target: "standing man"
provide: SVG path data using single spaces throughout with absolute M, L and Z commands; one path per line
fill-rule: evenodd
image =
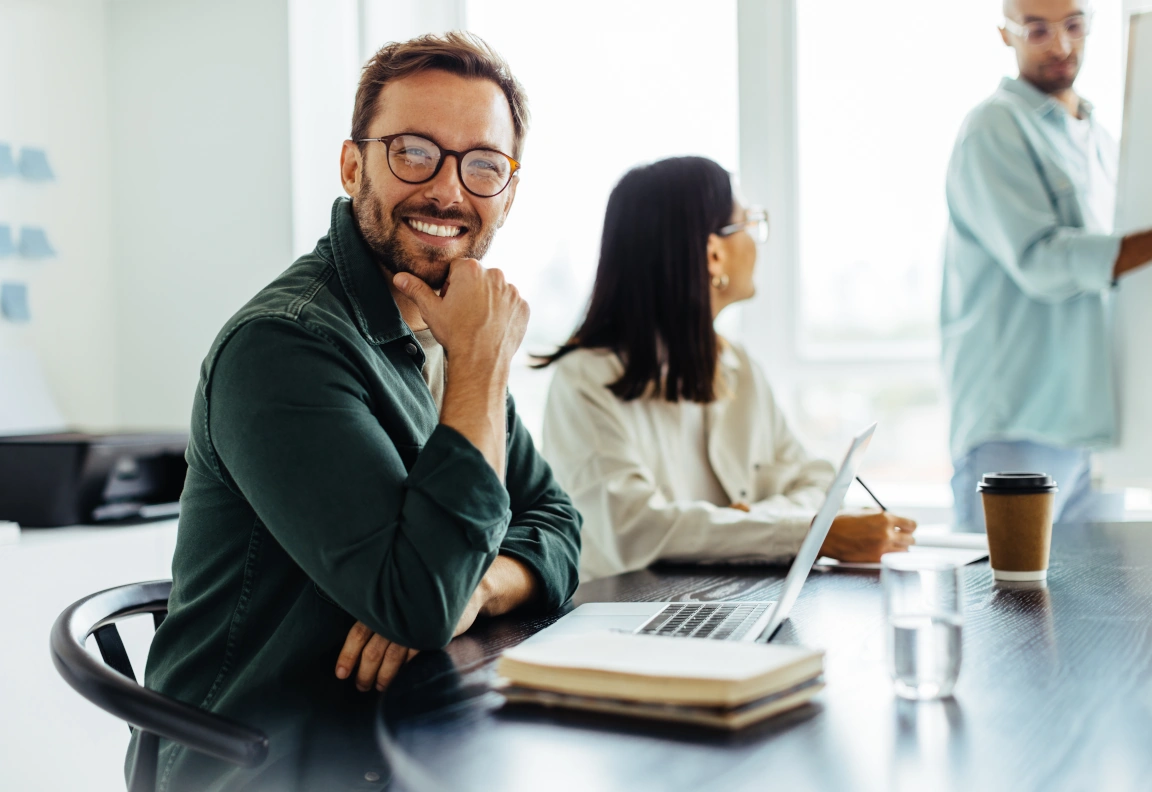
M 997 471 L 1037 471 L 1051 474 L 1059 483 L 1054 519 L 1070 523 L 1106 517 L 1105 500 L 1091 490 L 1090 450 L 1114 445 L 1116 438 L 1110 311 L 1115 280 L 1152 259 L 1152 232 L 1122 238 L 1112 234 L 1117 164 L 1116 143 L 1095 120 L 1091 105 L 1074 90 L 1093 16 L 1088 0 L 1006 0 L 1001 37 L 1016 53 L 1020 76 L 1003 80 L 998 90 L 970 113 L 960 131 L 948 169 L 947 192 L 950 221 L 946 244 L 941 312 L 944 375 L 951 401 L 951 451 L 954 462 L 955 517 L 958 530 L 983 531 L 983 511 L 975 489 L 982 473 Z
M 499 271 L 478 264 L 512 207 L 528 116 L 524 91 L 497 54 L 472 35 L 448 33 L 385 46 L 365 65 L 355 100 L 351 140 L 344 143 L 339 166 L 347 197 L 334 202 L 328 235 L 248 303 L 220 332 L 203 365 L 196 397 L 168 615 L 152 642 L 146 674 L 149 687 L 191 704 L 274 733 L 277 719 L 341 698 L 352 687 L 382 689 L 414 651 L 440 648 L 477 618 L 523 607 L 549 612 L 568 600 L 578 582 L 580 517 L 538 453 L 506 393 L 510 364 L 526 330 L 529 307 Z M 159 789 L 202 789 L 229 768 L 166 742 L 162 743 Z M 279 761 L 275 740 L 267 767 Z

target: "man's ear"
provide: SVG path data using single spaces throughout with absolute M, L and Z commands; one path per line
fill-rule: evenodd
M 1013 46 L 1009 39 L 1009 35 L 1007 29 L 1003 27 L 998 28 L 998 29 L 1004 44 L 1009 47 Z
M 517 187 L 519 180 L 519 176 L 514 176 L 505 191 L 506 196 L 501 218 L 496 228 L 501 228 L 504 224 L 509 213 L 515 197 Z
M 362 169 L 363 165 L 359 145 L 350 140 L 344 140 L 340 156 L 340 173 L 343 186 L 347 194 L 354 198 L 358 196 Z

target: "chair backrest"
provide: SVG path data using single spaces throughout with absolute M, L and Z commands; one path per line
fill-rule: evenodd
M 165 738 L 194 750 L 238 765 L 250 767 L 260 765 L 268 754 L 268 738 L 261 732 L 148 689 L 137 683 L 115 622 L 130 615 L 152 613 L 155 626 L 159 626 L 166 614 L 172 581 L 164 580 L 127 585 L 102 591 L 75 602 L 62 612 L 53 626 L 50 640 L 53 663 L 66 682 L 89 701 L 126 722 L 139 732 L 136 758 L 129 783 L 129 790 L 153 790 L 155 785 L 158 737 Z M 84 647 L 89 635 L 95 635 L 104 663 L 97 662 Z

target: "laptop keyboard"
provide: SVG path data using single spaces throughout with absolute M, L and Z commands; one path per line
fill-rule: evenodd
M 638 634 L 664 635 L 719 640 L 740 640 L 773 603 L 671 603 L 634 632 Z

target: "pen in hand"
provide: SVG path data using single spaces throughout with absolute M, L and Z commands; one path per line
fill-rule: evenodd
M 872 491 L 862 480 L 858 475 L 855 479 L 865 490 L 868 494 L 875 502 L 882 512 L 886 512 L 888 511 L 885 506 L 881 503 L 877 497 Z

